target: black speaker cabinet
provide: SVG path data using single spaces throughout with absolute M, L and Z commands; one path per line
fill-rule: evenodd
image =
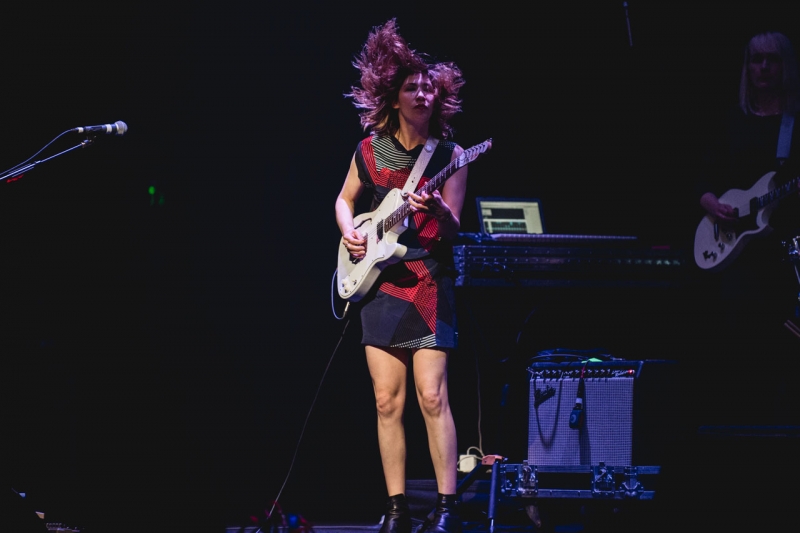
M 680 392 L 677 382 L 677 365 L 671 361 L 614 361 L 584 362 L 578 361 L 533 363 L 528 369 L 530 376 L 528 463 L 534 465 L 571 466 L 603 464 L 620 467 L 629 466 L 660 465 L 671 444 L 676 441 L 679 411 L 677 404 L 670 405 Z M 585 386 L 582 422 L 578 428 L 570 427 L 570 417 L 575 406 L 581 376 Z

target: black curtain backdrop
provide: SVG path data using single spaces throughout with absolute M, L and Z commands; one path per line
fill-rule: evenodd
M 330 295 L 338 235 L 332 208 L 357 142 L 363 137 L 353 104 L 343 96 L 359 78 L 351 62 L 372 27 L 395 17 L 411 47 L 460 65 L 465 77 L 463 113 L 455 117 L 456 141 L 466 148 L 493 137 L 494 149 L 471 167 L 462 231 L 477 232 L 476 195 L 541 197 L 550 233 L 634 235 L 646 244 L 685 248 L 699 216 L 691 196 L 692 171 L 716 117 L 735 101 L 743 46 L 754 32 L 774 27 L 800 43 L 794 10 L 775 2 L 629 2 L 631 47 L 623 2 L 469 3 L 416 2 L 357 4 L 318 2 L 262 3 L 237 0 L 115 3 L 90 1 L 77 3 L 33 2 L 1 9 L 6 30 L 0 60 L 4 72 L 0 164 L 4 170 L 25 161 L 64 130 L 124 120 L 130 128 L 125 136 L 98 135 L 91 145 L 37 165 L 19 180 L 0 182 L 0 269 L 2 374 L 3 484 L 24 492 L 49 518 L 94 531 L 173 530 L 220 531 L 262 515 L 279 493 L 282 508 L 312 520 L 378 520 L 385 495 L 377 447 L 372 391 L 359 340 L 359 324 L 334 319 Z M 516 340 L 498 333 L 516 334 L 534 304 L 522 298 L 504 305 L 503 328 L 482 332 L 481 306 L 464 345 L 453 356 L 450 379 L 461 453 L 483 440 L 485 453 L 517 452 L 499 424 L 503 363 Z M 414 407 L 408 413 L 409 478 L 433 478 L 421 418 Z M 670 348 L 690 343 L 677 318 L 669 339 L 638 339 L 638 348 L 681 358 Z M 85 136 L 70 132 L 32 159 L 36 162 L 80 143 Z M 337 346 L 336 354 L 306 424 L 321 379 Z M 510 419 L 503 426 L 520 429 L 528 420 Z

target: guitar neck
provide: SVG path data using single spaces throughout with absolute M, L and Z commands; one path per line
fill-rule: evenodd
M 438 173 L 425 184 L 418 192 L 430 194 L 441 187 L 448 178 L 458 169 L 473 161 L 482 153 L 491 148 L 492 144 L 491 138 L 466 150 L 457 158 L 451 161 Z M 411 210 L 410 204 L 406 201 L 381 222 L 383 231 L 388 231 L 408 216 Z
M 798 189 L 800 182 L 800 176 L 793 179 L 770 191 L 768 193 L 757 198 L 756 202 L 759 209 L 760 209 L 772 203 L 785 197 Z
M 446 167 L 419 189 L 419 193 L 425 192 L 429 194 L 441 187 L 444 183 L 454 172 L 458 167 L 458 160 L 452 160 Z M 384 219 L 383 223 L 384 227 L 384 231 L 388 231 L 404 219 L 410 214 L 411 208 L 407 199 L 403 204 L 396 209 L 393 213 Z

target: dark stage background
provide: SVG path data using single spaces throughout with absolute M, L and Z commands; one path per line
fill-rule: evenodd
M 3 9 L 2 169 L 21 163 L 65 129 L 124 120 L 130 128 L 125 137 L 99 136 L 93 145 L 40 164 L 18 181 L 0 183 L 0 269 L 2 374 L 3 484 L 24 491 L 49 518 L 97 531 L 222 530 L 261 513 L 280 492 L 283 508 L 312 520 L 378 520 L 385 495 L 377 450 L 372 392 L 360 345 L 357 321 L 349 325 L 326 376 L 293 463 L 296 446 L 321 379 L 345 325 L 332 316 L 330 293 L 338 235 L 332 207 L 361 131 L 353 104 L 342 96 L 358 78 L 350 62 L 372 27 L 394 16 L 411 47 L 459 64 L 465 75 L 464 112 L 455 119 L 456 141 L 467 148 L 492 136 L 495 147 L 471 167 L 462 231 L 478 231 L 473 198 L 484 195 L 540 197 L 550 233 L 639 236 L 641 244 L 685 248 L 700 217 L 691 198 L 692 168 L 717 116 L 735 101 L 743 46 L 753 32 L 775 27 L 800 44 L 795 12 L 770 2 L 746 2 L 722 8 L 715 2 L 630 2 L 631 48 L 621 1 L 474 4 L 414 2 L 392 4 L 212 2 L 31 3 Z M 500 409 L 502 384 L 525 381 L 524 361 L 541 341 L 527 328 L 538 297 L 517 294 L 507 300 L 461 292 L 465 341 L 452 360 L 451 385 L 461 453 L 482 443 L 485 452 L 514 455 L 522 441 L 508 439 L 528 422 Z M 703 309 L 672 292 L 662 308 L 659 293 L 644 297 L 645 325 L 630 322 L 641 309 L 599 295 L 607 325 L 575 343 L 605 345 L 628 357 L 703 358 L 692 350 L 692 324 Z M 408 415 L 410 478 L 432 479 L 422 421 L 413 408 Z M 71 147 L 85 138 L 75 133 L 60 138 L 34 161 Z M 528 334 L 524 348 L 515 341 L 520 330 Z

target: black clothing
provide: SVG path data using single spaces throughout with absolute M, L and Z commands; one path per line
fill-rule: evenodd
M 784 326 L 786 320 L 796 315 L 800 283 L 782 242 L 800 232 L 800 204 L 795 191 L 779 202 L 768 223 L 775 231 L 764 231 L 745 245 L 740 255 L 721 270 L 699 274 L 704 292 L 699 300 L 704 310 L 699 344 L 707 371 L 705 386 L 710 397 L 703 400 L 711 418 L 704 423 L 786 423 L 786 417 L 797 417 L 787 409 L 789 381 L 784 377 L 792 356 L 800 354 L 800 340 Z M 781 165 L 776 158 L 782 115 L 764 117 L 744 114 L 738 107 L 729 115 L 727 124 L 719 132 L 704 162 L 696 193 L 698 202 L 703 193 L 712 191 L 718 198 L 731 189 L 749 190 L 764 174 L 776 170 L 776 181 L 782 183 L 796 177 L 800 155 L 800 124 L 795 124 L 789 159 Z M 768 381 L 754 379 L 768 368 L 778 369 Z
M 362 343 L 382 347 L 419 348 L 425 347 L 456 348 L 457 334 L 455 317 L 454 270 L 452 266 L 452 242 L 438 238 L 438 221 L 427 213 L 414 213 L 408 217 L 408 228 L 398 237 L 398 242 L 407 246 L 408 250 L 401 261 L 385 268 L 362 303 L 361 318 L 363 332 Z M 422 149 L 422 144 L 408 152 L 393 136 L 373 135 L 360 142 L 355 153 L 355 160 L 360 180 L 373 192 L 371 211 L 377 209 L 385 197 L 392 189 L 402 189 Z M 456 144 L 446 141 L 440 141 L 418 183 L 417 190 L 449 164 Z

